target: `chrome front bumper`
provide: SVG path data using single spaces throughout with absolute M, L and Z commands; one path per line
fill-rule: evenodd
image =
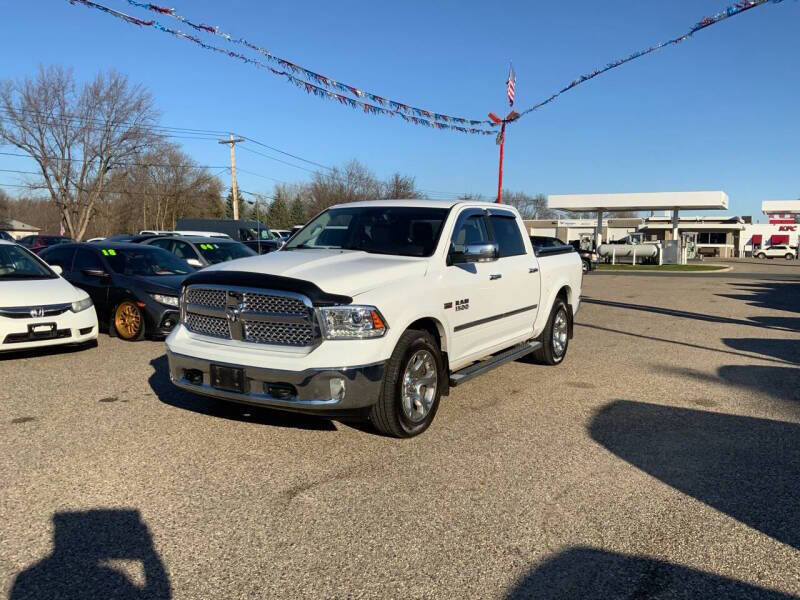
M 167 350 L 170 378 L 175 385 L 185 390 L 218 398 L 247 404 L 307 412 L 343 411 L 368 407 L 377 402 L 383 378 L 384 362 L 354 367 L 323 369 L 310 369 L 303 371 L 290 371 L 238 365 L 186 356 Z M 215 388 L 211 383 L 211 364 L 236 368 L 244 370 L 244 393 Z M 270 386 L 283 392 L 281 398 L 269 393 Z M 343 381 L 344 393 L 340 393 Z

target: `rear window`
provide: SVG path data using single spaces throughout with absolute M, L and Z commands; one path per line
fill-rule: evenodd
M 500 258 L 525 254 L 525 247 L 519 227 L 514 217 L 508 217 L 497 215 L 490 215 L 490 220 L 494 233 L 495 240 L 499 247 L 499 254 Z

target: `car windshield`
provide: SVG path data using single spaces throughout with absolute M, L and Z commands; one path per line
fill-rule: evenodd
M 0 280 L 39 279 L 51 279 L 58 276 L 28 252 L 21 248 L 15 245 L 6 245 L 0 245 Z
M 145 246 L 139 248 L 105 248 L 101 250 L 115 273 L 131 276 L 146 276 L 185 275 L 195 270 L 185 262 L 163 249 Z
M 195 245 L 205 260 L 213 264 L 256 255 L 258 254 L 243 244 L 234 242 L 214 242 L 212 243 L 196 243 Z
M 288 242 L 283 250 L 326 249 L 357 250 L 371 253 L 422 257 L 431 255 L 435 249 L 449 209 L 443 208 L 430 208 L 387 206 L 363 206 L 330 209 L 317 216 Z

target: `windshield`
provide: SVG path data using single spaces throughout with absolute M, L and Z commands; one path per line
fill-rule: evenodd
M 213 264 L 256 255 L 258 254 L 243 244 L 232 242 L 223 242 L 221 243 L 215 242 L 213 243 L 200 243 L 195 245 L 205 260 Z
M 131 276 L 185 275 L 195 270 L 185 262 L 165 250 L 158 248 L 142 246 L 141 248 L 130 249 L 111 248 L 101 250 L 115 273 Z
M 50 279 L 58 277 L 51 270 L 34 257 L 28 252 L 17 246 L 13 245 L 0 245 L 0 280 L 39 279 Z
M 283 250 L 295 250 L 307 248 L 357 250 L 371 253 L 422 257 L 431 255 L 435 249 L 449 209 L 443 208 L 429 208 L 386 206 L 333 208 L 321 213 L 287 243 Z

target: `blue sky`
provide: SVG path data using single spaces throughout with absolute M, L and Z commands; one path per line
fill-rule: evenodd
M 800 79 L 797 74 L 800 3 L 790 0 L 762 6 L 698 33 L 683 44 L 640 59 L 582 85 L 515 124 L 507 136 L 504 187 L 535 193 L 588 193 L 703 190 L 723 189 L 731 197 L 731 213 L 760 215 L 760 201 L 800 197 Z M 517 109 L 532 105 L 580 75 L 614 59 L 684 32 L 696 21 L 725 7 L 724 0 L 525 2 L 421 1 L 367 3 L 163 0 L 178 12 L 248 39 L 296 63 L 383 96 L 439 112 L 475 118 L 507 110 L 505 79 L 510 58 L 517 74 Z M 495 194 L 498 150 L 493 138 L 429 130 L 386 117 L 372 116 L 308 95 L 275 76 L 149 28 L 139 28 L 65 0 L 0 1 L 4 16 L 1 77 L 17 78 L 34 73 L 40 63 L 72 66 L 79 81 L 90 78 L 98 69 L 115 68 L 149 87 L 162 111 L 162 125 L 235 131 L 327 166 L 357 158 L 383 178 L 396 170 L 416 176 L 418 187 L 439 192 Z M 237 166 L 262 176 L 239 172 L 242 189 L 269 193 L 275 180 L 306 180 L 310 173 L 243 150 L 237 152 Z M 179 140 L 201 165 L 227 165 L 228 149 L 210 140 Z M 119 0 L 97 1 L 145 19 L 154 16 Z M 5 169 L 30 169 L 31 161 L 0 156 Z M 19 183 L 18 176 L 0 172 L 0 183 Z M 158 17 L 166 26 L 180 27 L 176 20 Z M 250 144 L 251 148 L 282 159 L 287 158 Z M 209 41 L 225 46 L 224 40 L 208 36 Z

